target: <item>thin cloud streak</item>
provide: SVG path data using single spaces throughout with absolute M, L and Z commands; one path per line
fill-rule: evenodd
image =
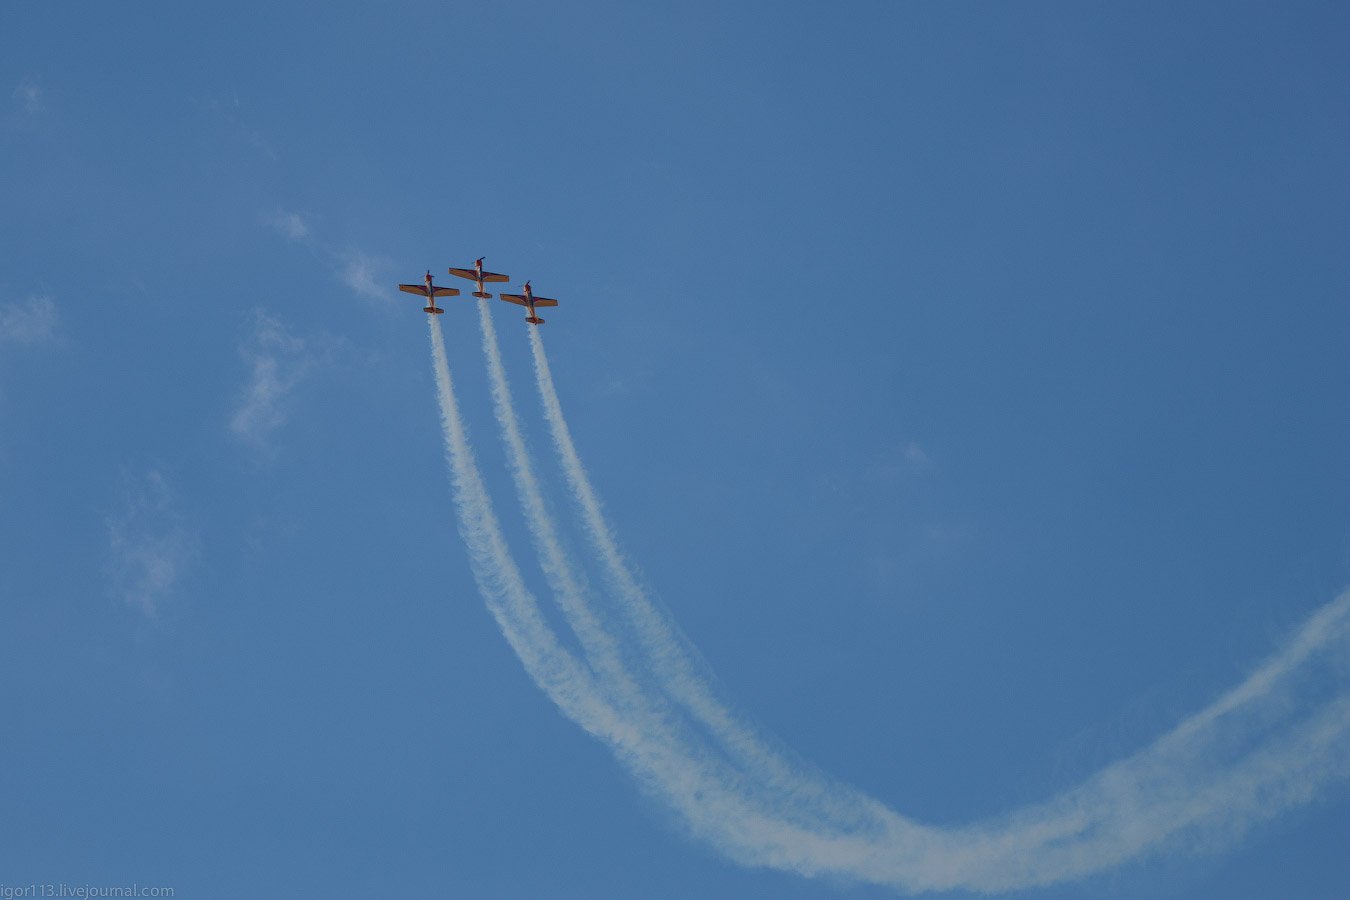
M 928 467 L 932 460 L 917 442 L 910 440 L 903 449 L 903 457 L 905 462 L 913 469 L 920 469 Z
M 278 209 L 260 216 L 260 221 L 290 243 L 304 246 L 327 263 L 326 271 L 334 273 L 344 286 L 360 298 L 389 306 L 395 305 L 388 286 L 392 279 L 381 273 L 388 268 L 385 258 L 372 256 L 353 248 L 339 249 L 318 236 L 310 218 L 298 212 Z
M 156 618 L 161 608 L 174 594 L 184 570 L 197 554 L 198 537 L 178 509 L 174 495 L 166 479 L 160 472 L 152 470 L 139 479 L 123 475 L 123 498 L 121 510 L 105 519 L 109 545 L 107 571 L 113 593 L 129 605 L 150 618 Z
M 282 235 L 292 241 L 303 241 L 310 236 L 311 230 L 305 218 L 299 213 L 278 210 L 264 220 Z
M 24 77 L 12 92 L 12 96 L 23 108 L 26 113 L 33 114 L 40 112 L 43 108 L 43 90 L 36 80 L 31 77 Z
M 360 253 L 346 255 L 342 274 L 343 282 L 357 295 L 371 300 L 387 302 L 391 299 L 388 285 L 377 279 L 374 273 L 374 263 L 370 258 Z
M 295 336 L 278 320 L 259 309 L 254 311 L 253 331 L 238 350 L 249 370 L 248 381 L 240 395 L 229 422 L 229 429 L 238 438 L 260 450 L 270 452 L 272 435 L 288 421 L 289 398 L 296 388 L 331 352 L 331 341 L 319 340 L 322 346 L 316 347 L 314 340 Z
M 32 296 L 22 303 L 12 303 L 0 308 L 0 342 L 23 344 L 36 344 L 48 341 L 55 337 L 58 324 L 58 316 L 55 303 L 50 296 Z
M 1258 822 L 1311 799 L 1321 785 L 1350 776 L 1350 592 L 1315 613 L 1293 638 L 1242 683 L 1144 749 L 1108 767 L 1078 787 L 991 821 L 947 829 L 915 823 L 854 789 L 825 778 L 770 747 L 716 699 L 688 642 L 647 597 L 624 559 L 571 440 L 537 329 L 530 329 L 537 384 L 558 455 L 593 548 L 662 689 L 690 714 L 734 764 L 733 770 L 697 748 L 680 753 L 679 760 L 707 764 L 703 772 L 672 771 L 671 777 L 713 783 L 719 819 L 677 803 L 677 812 L 693 831 L 739 862 L 812 875 L 833 875 L 915 891 L 962 889 L 1003 892 L 1079 878 L 1170 847 L 1223 847 Z M 683 801 L 680 790 L 659 791 Z

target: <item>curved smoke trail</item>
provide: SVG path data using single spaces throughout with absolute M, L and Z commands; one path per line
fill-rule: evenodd
M 509 468 L 546 580 L 569 625 L 581 644 L 601 686 L 609 689 L 609 700 L 631 711 L 650 706 L 624 664 L 618 644 L 598 618 L 583 578 L 567 557 L 555 523 L 545 504 L 514 406 L 488 302 L 480 297 L 478 304 L 483 350 L 488 371 L 494 412 L 507 453 Z
M 769 745 L 734 716 L 729 707 L 713 694 L 705 665 L 696 650 L 647 593 L 621 553 L 598 496 L 581 461 L 562 410 L 538 327 L 528 329 L 537 384 L 546 420 L 569 488 L 580 512 L 588 540 L 602 564 L 607 585 L 635 631 L 651 667 L 664 691 L 705 727 L 721 748 L 756 777 L 816 808 L 816 813 L 837 816 L 842 823 L 856 822 L 857 797 L 842 799 L 839 786 L 812 773 L 804 764 L 792 760 Z
M 614 711 L 599 699 L 590 675 L 565 648 L 561 647 L 542 616 L 511 556 L 469 443 L 453 387 L 441 329 L 436 317 L 428 316 L 438 402 L 460 533 L 468 549 L 471 572 L 496 623 L 533 678 L 565 713 L 592 733 L 602 735 L 614 731 Z
M 756 835 L 753 845 L 758 852 L 767 844 L 783 860 L 800 855 L 802 846 L 819 844 L 819 838 L 744 795 L 738 774 L 709 753 L 660 711 L 660 704 L 646 701 L 618 708 L 608 697 L 614 693 L 613 674 L 603 667 L 587 668 L 562 646 L 544 618 L 510 552 L 470 446 L 453 387 L 439 321 L 430 318 L 429 327 L 438 402 L 459 530 L 468 550 L 471 573 L 503 635 L 537 685 L 568 717 L 607 744 L 643 787 L 673 808 L 692 833 L 711 838 L 724 846 L 736 846 L 746 834 Z M 510 410 L 508 393 L 502 393 L 506 411 Z
M 1188 837 L 1211 844 L 1238 836 L 1251 825 L 1307 800 L 1324 784 L 1350 775 L 1350 592 L 1316 612 L 1285 645 L 1238 686 L 1149 745 L 1060 795 L 987 822 L 947 829 L 916 824 L 860 792 L 815 773 L 769 745 L 717 699 L 694 649 L 648 596 L 621 553 L 567 428 L 538 329 L 529 329 L 537 383 L 557 453 L 590 542 L 603 567 L 607 586 L 623 611 L 653 680 L 713 742 L 700 754 L 697 747 L 682 752 L 679 759 L 707 764 L 705 784 L 716 784 L 716 816 L 678 802 L 676 809 L 692 830 L 738 861 L 810 875 L 834 874 L 915 891 L 963 888 L 985 891 L 1009 890 L 1063 881 L 1106 869 Z M 664 795 L 688 798 L 659 784 L 669 773 L 659 769 L 647 773 Z M 730 815 L 735 827 L 717 817 Z

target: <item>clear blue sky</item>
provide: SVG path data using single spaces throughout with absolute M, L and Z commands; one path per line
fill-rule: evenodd
M 1314 612 L 1350 586 L 1350 254 L 1350 69 L 1343 4 L 811 4 L 230 4 L 50 2 L 0 9 L 0 711 L 3 715 L 0 884 L 170 884 L 180 897 L 888 897 L 893 889 L 740 866 L 694 837 L 534 686 L 484 609 L 454 522 L 421 305 L 394 286 L 475 258 L 560 300 L 543 332 L 572 429 L 622 543 L 745 720 L 829 774 L 921 822 L 954 827 L 1054 796 L 1144 746 L 1239 682 Z M 1350 790 L 1333 778 L 1303 803 L 1215 849 L 1181 843 L 1080 881 L 1025 893 L 1037 897 L 1341 898 L 1350 879 Z M 460 398 L 489 489 L 532 588 L 546 597 L 496 434 L 473 305 L 452 297 L 442 318 Z M 493 309 L 525 430 L 556 512 L 573 522 L 536 397 L 519 309 Z

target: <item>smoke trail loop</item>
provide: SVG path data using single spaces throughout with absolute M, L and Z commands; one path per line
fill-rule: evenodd
M 696 809 L 679 808 L 693 829 L 736 860 L 811 875 L 830 873 L 910 890 L 1008 890 L 1055 883 L 1097 872 L 1186 838 L 1217 843 L 1237 837 L 1251 825 L 1312 797 L 1322 784 L 1350 776 L 1350 595 L 1345 593 L 1314 614 L 1285 645 L 1238 685 L 1143 749 L 1111 765 L 1073 789 L 995 819 L 949 830 L 916 824 L 848 786 L 831 781 L 769 746 L 716 698 L 695 651 L 647 594 L 620 550 L 574 444 L 561 407 L 538 329 L 529 329 L 537 385 L 557 455 L 590 544 L 605 572 L 607 588 L 622 610 L 654 678 L 736 766 L 721 770 L 716 798 L 739 825 L 731 832 Z M 694 760 L 717 773 L 707 755 Z

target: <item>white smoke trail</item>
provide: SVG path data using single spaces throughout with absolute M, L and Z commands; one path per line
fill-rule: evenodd
M 708 818 L 686 809 L 680 811 L 692 829 L 736 860 L 810 875 L 831 873 L 914 891 L 962 888 L 986 891 L 1018 889 L 1081 877 L 1189 838 L 1210 845 L 1234 838 L 1251 825 L 1309 799 L 1322 784 L 1350 775 L 1350 692 L 1346 685 L 1350 642 L 1350 592 L 1313 614 L 1294 638 L 1238 686 L 1136 754 L 1110 766 L 1075 789 L 993 821 L 954 829 L 929 828 L 908 820 L 852 788 L 831 782 L 770 747 L 715 697 L 692 647 L 647 595 L 623 557 L 570 436 L 537 328 L 530 331 L 538 387 L 563 470 L 596 554 L 661 688 L 693 717 L 736 764 L 734 769 L 708 770 L 722 814 L 734 814 L 737 828 L 708 827 Z
M 811 771 L 808 766 L 771 747 L 738 719 L 712 692 L 706 666 L 690 642 L 648 596 L 622 554 L 602 510 L 602 504 L 579 457 L 562 411 L 538 327 L 529 331 L 538 390 L 566 482 L 579 509 L 589 541 L 603 565 L 606 582 L 634 630 L 662 688 L 709 732 L 722 749 L 739 765 L 778 795 L 793 797 L 789 808 L 810 807 L 815 816 L 832 818 L 841 826 L 858 827 L 858 810 L 865 798 Z
M 494 412 L 506 448 L 510 472 L 546 579 L 553 594 L 597 675 L 597 686 L 606 690 L 609 701 L 620 705 L 629 713 L 655 714 L 656 709 L 643 694 L 624 665 L 618 644 L 597 617 L 583 579 L 566 555 L 555 523 L 544 501 L 514 406 L 492 318 L 488 300 L 480 298 L 478 304 L 483 350 L 489 375 Z
M 468 549 L 471 572 L 497 624 L 533 680 L 566 715 L 610 746 L 619 760 L 632 771 L 641 785 L 672 807 L 692 833 L 712 838 L 728 848 L 739 844 L 743 833 L 757 835 L 752 850 L 788 859 L 802 854 L 801 844 L 818 845 L 820 838 L 783 823 L 737 792 L 738 775 L 690 741 L 664 717 L 653 713 L 651 704 L 619 711 L 606 697 L 595 676 L 561 645 L 541 614 L 512 557 L 470 447 L 453 388 L 439 321 L 431 318 L 429 326 L 438 399 L 459 530 Z
M 470 447 L 453 388 L 440 325 L 436 318 L 428 315 L 438 401 L 460 533 L 468 549 L 471 572 L 497 624 L 533 679 L 568 716 L 598 736 L 611 732 L 613 711 L 598 700 L 590 674 L 559 644 L 540 614 L 511 555 Z

